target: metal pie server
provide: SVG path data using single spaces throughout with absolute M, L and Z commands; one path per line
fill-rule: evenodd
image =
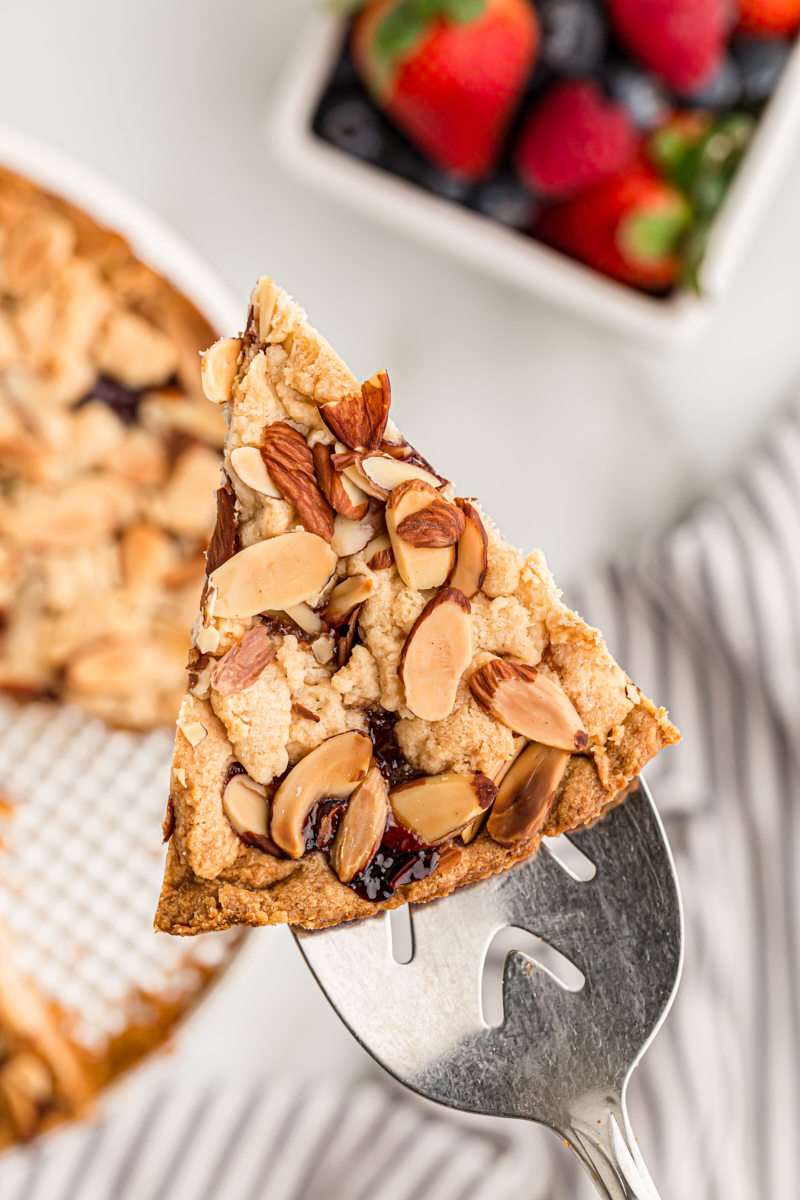
M 478 1113 L 529 1119 L 550 1127 L 572 1147 L 605 1200 L 659 1200 L 627 1120 L 625 1093 L 630 1074 L 663 1021 L 676 991 L 682 963 L 682 915 L 674 865 L 664 831 L 646 786 L 642 783 L 596 826 L 569 834 L 569 839 L 596 868 L 593 878 L 581 880 L 547 849 L 513 870 L 424 905 L 410 906 L 413 952 L 407 964 L 394 961 L 389 915 L 321 931 L 293 930 L 300 949 L 328 999 L 359 1042 L 390 1073 L 414 1091 L 450 1107 Z M 535 935 L 576 966 L 585 980 L 579 990 L 567 990 L 537 958 L 513 950 L 504 961 L 502 1024 L 492 1028 L 482 1016 L 482 977 L 488 953 L 499 932 L 509 927 Z

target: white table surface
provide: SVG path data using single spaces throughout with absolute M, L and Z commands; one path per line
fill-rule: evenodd
M 562 583 L 640 531 L 666 523 L 730 468 L 793 390 L 800 368 L 800 152 L 756 240 L 733 293 L 704 342 L 672 357 L 641 353 L 305 190 L 284 175 L 265 145 L 263 130 L 283 61 L 313 0 L 39 0 L 36 4 L 7 1 L 0 8 L 0 40 L 5 50 L 0 78 L 0 119 L 61 146 L 132 192 L 174 225 L 217 270 L 244 303 L 257 274 L 270 273 L 305 304 L 310 316 L 362 378 L 383 366 L 390 368 L 398 418 L 406 434 L 468 494 L 479 494 L 513 541 L 528 548 L 541 544 Z M 175 1061 L 185 1071 L 361 1071 L 367 1060 L 323 1002 L 284 929 L 257 932 L 234 976 L 188 1030 Z

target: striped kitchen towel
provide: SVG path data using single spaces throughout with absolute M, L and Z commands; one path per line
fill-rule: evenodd
M 189 1086 L 177 1083 L 115 1106 L 105 1120 L 64 1130 L 30 1148 L 12 1152 L 0 1159 L 0 1197 L 4 1200 L 521 1200 L 543 1200 L 549 1191 L 547 1165 L 536 1167 L 535 1139 L 514 1137 L 519 1122 L 452 1121 L 439 1109 L 388 1085 L 367 1081 L 346 1086 L 325 1081 L 306 1083 L 282 1080 L 255 1084 L 248 1090 L 229 1082 Z

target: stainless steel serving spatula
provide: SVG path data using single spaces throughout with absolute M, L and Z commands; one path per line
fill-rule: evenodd
M 642 785 L 596 826 L 569 835 L 569 840 L 596 868 L 592 879 L 580 878 L 559 858 L 558 842 L 511 872 L 460 890 L 441 900 L 410 908 L 413 947 L 409 962 L 398 962 L 393 954 L 389 915 L 324 931 L 294 931 L 301 950 L 328 999 L 359 1042 L 394 1077 L 422 1095 L 456 1109 L 534 1120 L 552 1128 L 572 1147 L 606 1200 L 659 1200 L 626 1118 L 625 1093 L 629 1076 L 663 1020 L 675 994 L 682 960 L 682 919 L 676 875 L 664 831 L 646 787 Z M 534 934 L 543 941 L 542 954 L 512 950 L 504 961 L 502 1023 L 494 1027 L 482 1007 L 482 980 L 493 948 Z M 565 957 L 582 986 L 565 985 L 548 967 L 547 946 Z

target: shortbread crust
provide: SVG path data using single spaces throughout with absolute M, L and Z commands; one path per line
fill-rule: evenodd
M 212 347 L 203 365 L 208 395 L 226 406 L 225 486 L 218 494 L 218 528 L 209 553 L 209 570 L 174 750 L 167 833 L 170 843 L 156 928 L 188 935 L 240 924 L 290 923 L 316 929 L 408 902 L 428 900 L 507 868 L 535 852 L 543 835 L 554 836 L 592 821 L 629 785 L 650 758 L 679 737 L 664 711 L 643 696 L 609 655 L 601 636 L 563 604 L 540 551 L 526 556 L 508 545 L 474 500 L 462 500 L 405 441 L 380 406 L 390 392 L 383 372 L 362 386 L 290 297 L 265 278 L 254 289 L 245 334 Z M 385 840 L 362 874 L 343 883 L 332 868 L 348 808 L 344 792 L 325 818 L 324 787 L 317 808 L 298 817 L 282 781 L 299 762 L 333 740 L 361 755 L 369 732 L 392 802 Z M 503 827 L 489 805 L 515 755 L 539 745 L 557 783 L 537 817 L 500 844 L 490 835 Z M 425 840 L 426 805 L 413 802 L 424 818 L 410 833 L 400 818 L 402 784 L 420 786 L 422 777 L 447 777 L 442 804 L 473 798 L 476 819 L 443 836 Z M 322 469 L 332 453 L 333 468 L 371 489 L 369 544 L 350 554 L 326 497 L 339 501 Z M 305 592 L 300 602 L 283 579 L 255 592 L 253 580 L 269 578 L 261 564 L 302 545 Z M 506 685 L 529 702 L 555 704 L 554 734 L 538 710 L 518 723 Z M 422 666 L 433 611 L 450 602 L 437 627 L 440 670 L 426 674 Z M 485 545 L 485 574 L 473 595 L 466 563 L 481 549 L 477 529 Z M 393 888 L 376 871 L 380 861 L 411 880 Z M 245 829 L 231 798 L 237 788 L 256 824 Z M 394 722 L 390 763 L 378 753 L 379 734 Z M 392 461 L 405 463 L 417 479 L 398 483 Z M 354 613 L 342 614 L 349 590 L 363 598 Z M 360 402 L 379 425 L 374 441 Z M 342 506 L 368 498 L 351 489 Z M 310 849 L 295 858 L 298 835 Z M 287 454 L 297 468 L 283 472 Z

